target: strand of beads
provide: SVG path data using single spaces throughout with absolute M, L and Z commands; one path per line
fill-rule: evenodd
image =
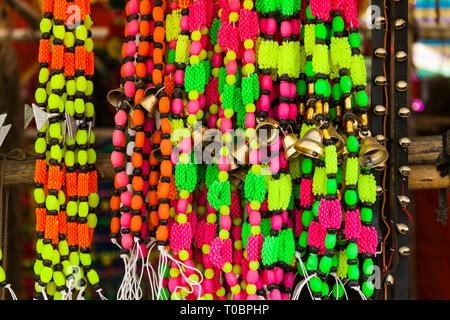
M 39 286 L 39 281 L 43 266 L 43 261 L 42 254 L 46 215 L 46 194 L 48 178 L 46 155 L 47 147 L 46 132 L 48 127 L 45 125 L 38 131 L 35 146 L 35 151 L 37 155 L 35 166 L 35 172 L 34 181 L 35 185 L 34 196 L 37 205 L 35 210 L 36 218 L 36 227 L 37 239 L 36 249 L 37 253 L 34 268 L 36 286 L 36 290 L 32 299 L 42 299 L 43 295 Z M 35 99 L 39 109 L 47 110 L 47 85 L 50 75 L 49 69 L 51 61 L 51 32 L 53 21 L 53 12 L 54 0 L 45 0 L 42 4 L 42 9 L 43 17 L 40 24 L 41 37 L 39 45 L 39 54 L 38 59 L 40 66 L 38 87 L 35 93 Z
M 234 114 L 233 106 L 237 90 L 237 61 L 239 50 L 239 30 L 235 24 L 239 18 L 239 13 L 240 5 L 239 1 L 231 1 L 227 5 L 224 0 L 219 2 L 221 8 L 220 12 L 221 24 L 218 34 L 218 43 L 221 48 L 226 54 L 224 60 L 227 74 L 221 99 L 222 105 L 219 111 L 220 119 L 220 129 L 222 133 L 223 146 L 220 150 L 220 155 L 218 161 L 218 167 L 220 171 L 218 176 L 218 180 L 214 181 L 210 187 L 207 197 L 210 204 L 215 209 L 220 211 L 220 217 L 219 222 L 221 229 L 219 233 L 219 237 L 215 238 L 210 248 L 211 259 L 214 266 L 224 271 L 226 281 L 232 293 L 232 299 L 237 300 L 242 300 L 243 296 L 240 286 L 233 271 L 232 263 L 233 257 L 233 248 L 229 233 L 232 223 L 230 216 L 231 192 L 231 188 L 227 172 L 230 168 L 230 151 L 229 146 L 232 141 L 232 136 L 231 131 L 233 127 L 231 118 Z

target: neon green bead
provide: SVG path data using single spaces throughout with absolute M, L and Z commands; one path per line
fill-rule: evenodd
M 92 269 L 87 273 L 87 277 L 88 279 L 90 284 L 93 285 L 97 284 L 99 281 L 99 277 L 96 271 Z
M 59 210 L 59 202 L 56 196 L 52 195 L 48 195 L 46 199 L 46 206 L 47 210 Z
M 60 205 L 61 206 L 65 204 L 66 202 L 66 198 L 64 192 L 61 190 L 60 189 L 58 196 L 58 201 Z
M 302 172 L 306 174 L 310 174 L 312 171 L 312 159 L 310 158 L 304 158 L 302 161 Z
M 44 189 L 40 188 L 36 188 L 34 191 L 34 198 L 36 202 L 36 203 L 40 204 L 45 202 L 45 196 Z
M 345 191 L 345 196 L 344 194 L 345 201 L 347 205 L 352 206 L 356 204 L 358 199 L 358 198 L 357 194 L 355 190 L 349 190 L 349 189 Z
M 42 83 L 46 83 L 49 79 L 49 75 L 50 73 L 48 68 L 41 68 L 39 72 L 39 82 Z
M 38 104 L 43 103 L 45 102 L 47 98 L 47 94 L 45 89 L 43 88 L 38 88 L 35 93 L 35 99 Z
M 322 281 L 316 276 L 312 278 L 311 277 L 310 284 L 311 290 L 314 292 L 320 292 L 322 288 Z
M 74 266 L 78 266 L 79 264 L 79 257 L 78 252 L 71 252 L 69 255 L 69 259 L 70 263 Z
M 87 82 L 85 77 L 84 76 L 80 76 L 76 78 L 76 86 L 78 91 L 85 92 L 87 87 Z
M 341 90 L 345 93 L 351 92 L 350 91 L 352 87 L 352 83 L 351 80 L 349 76 L 342 76 L 340 80 L 340 84 Z
M 308 228 L 311 222 L 314 218 L 314 217 L 311 211 L 309 210 L 305 210 L 302 214 L 301 220 L 302 218 L 302 224 Z
M 58 250 L 53 250 L 52 260 L 52 264 L 54 265 L 59 263 L 60 261 L 60 255 Z
M 53 274 L 53 278 L 55 283 L 58 287 L 66 285 L 65 284 L 65 278 L 62 272 L 60 271 L 55 271 Z
M 88 139 L 88 134 L 86 130 L 78 130 L 76 133 L 75 138 L 77 142 L 77 144 L 82 145 L 87 143 Z
M 61 127 L 59 123 L 57 122 L 58 123 L 54 123 L 50 124 L 49 129 L 49 133 L 51 138 L 59 138 L 61 135 Z
M 306 265 L 307 270 L 311 271 L 315 271 L 317 269 L 318 263 L 318 258 L 316 254 L 310 254 L 310 256 L 308 258 Z
M 356 243 L 349 243 L 345 251 L 346 253 L 347 258 L 352 260 L 357 258 L 358 252 L 358 247 Z
M 296 82 L 297 94 L 298 95 L 304 95 L 306 93 L 307 89 L 307 85 L 305 80 L 299 80 Z
M 316 23 L 315 32 L 316 38 L 323 39 L 327 38 L 326 37 L 327 32 L 324 24 L 322 23 L 318 23 L 317 25 Z
M 373 282 L 369 281 L 362 283 L 362 290 L 365 296 L 368 297 L 372 296 L 374 292 L 374 286 Z
M 90 207 L 92 208 L 96 208 L 98 206 L 99 202 L 99 197 L 97 193 L 90 193 L 88 197 L 88 202 Z
M 40 278 L 41 282 L 45 283 L 49 283 L 52 278 L 52 273 L 53 275 L 52 268 L 50 267 L 46 267 L 44 266 L 40 274 Z
M 347 142 L 347 148 L 349 152 L 358 152 L 359 147 L 359 143 L 355 136 L 351 135 L 353 136 L 349 136 Z
M 44 260 L 51 260 L 53 255 L 53 248 L 51 244 L 45 244 L 43 247 L 41 255 Z
M 328 179 L 326 183 L 327 194 L 335 194 L 337 191 L 337 183 L 336 179 Z
M 80 260 L 83 266 L 86 266 L 91 265 L 92 261 L 91 255 L 88 253 L 80 253 Z
M 52 27 L 52 22 L 51 20 L 47 18 L 43 18 L 40 23 L 40 29 L 41 33 L 49 33 L 51 31 Z
M 373 212 L 372 214 L 372 209 L 364 207 L 361 210 L 361 221 L 366 222 L 371 222 L 372 220 Z
M 94 213 L 90 213 L 87 218 L 88 222 L 87 220 L 88 226 L 89 228 L 93 229 L 95 228 L 97 224 L 97 219 L 98 221 L 96 214 Z
M 69 150 L 65 152 L 65 162 L 68 167 L 70 167 L 74 166 L 75 160 L 75 155 L 73 151 Z
M 96 157 L 96 153 L 94 149 L 92 148 L 91 148 L 87 150 L 88 162 L 90 164 L 95 164 L 97 156 Z M 92 135 L 92 132 L 91 133 Z
M 89 39 L 86 39 L 85 43 L 86 51 L 88 52 L 92 52 L 94 48 L 94 43 L 92 39 L 91 38 L 87 38 Z
M 76 84 L 75 80 L 68 80 L 66 83 L 66 90 L 68 95 L 75 95 L 77 90 L 76 89 Z
M 333 249 L 335 247 L 336 243 L 336 234 L 330 234 L 328 233 L 325 238 L 325 245 L 326 249 Z
M 76 215 L 78 211 L 78 207 L 77 202 L 73 201 L 69 201 L 66 207 L 66 212 L 68 216 L 74 216 Z
M 358 90 L 356 97 L 357 104 L 361 107 L 366 107 L 368 104 L 368 97 L 367 93 L 363 90 L 359 91 Z
M 71 32 L 66 32 L 65 34 L 64 41 L 64 45 L 69 48 L 73 46 L 74 46 L 75 37 L 73 33 Z
M 40 154 L 45 153 L 47 144 L 45 138 L 38 138 L 35 143 L 35 149 L 36 153 Z
M 360 37 L 358 33 L 356 32 L 349 34 L 349 41 L 350 45 L 354 48 L 359 48 L 361 43 Z
M 344 294 L 344 290 L 341 284 L 339 283 L 334 283 L 332 290 L 333 297 L 338 298 L 338 299 L 342 298 Z
M 85 111 L 85 107 L 84 100 L 79 98 L 77 98 L 74 103 L 75 107 L 75 112 L 78 113 L 84 113 Z
M 78 213 L 80 217 L 87 217 L 89 209 L 89 207 L 88 202 L 80 202 L 79 204 Z
M 86 26 L 82 25 L 79 25 L 75 30 L 75 34 L 77 39 L 85 41 L 87 38 L 87 31 Z
M 359 276 L 359 270 L 358 265 L 349 265 L 348 270 L 348 276 L 350 280 L 358 280 Z
M 40 275 L 40 274 L 42 271 L 43 265 L 43 261 L 41 260 L 36 260 L 33 266 L 33 270 L 36 275 Z
M 77 158 L 80 165 L 85 165 L 87 162 L 88 157 L 87 155 L 87 151 L 85 150 L 79 150 L 77 154 Z
M 56 89 L 59 90 L 63 89 L 63 88 L 65 84 L 65 79 L 63 74 L 61 73 L 54 75 L 51 78 L 51 83 L 52 89 Z
M 372 275 L 374 271 L 374 265 L 372 259 L 365 259 L 363 263 L 363 273 L 368 276 Z
M 61 240 L 58 244 L 58 249 L 62 257 L 63 256 L 67 256 L 69 253 L 69 249 L 68 244 L 66 240 L 62 241 Z
M 59 146 L 60 145 L 53 145 L 50 150 L 51 156 L 52 158 L 58 160 L 56 161 L 60 162 L 62 157 L 62 152 Z

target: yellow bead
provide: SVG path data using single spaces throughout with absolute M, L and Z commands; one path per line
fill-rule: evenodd
M 234 75 L 227 75 L 226 80 L 227 84 L 232 85 L 236 83 L 236 76 Z
M 190 158 L 188 154 L 180 154 L 179 158 L 179 162 L 183 164 L 188 164 L 190 162 Z
M 221 287 L 221 288 L 217 290 L 216 294 L 218 297 L 222 297 L 226 295 L 225 294 L 226 292 L 224 287 Z
M 222 135 L 222 140 L 225 144 L 230 143 L 231 143 L 231 142 L 233 138 L 231 134 L 230 133 L 226 133 Z
M 239 265 L 234 265 L 233 268 L 233 273 L 235 274 L 239 274 L 240 276 L 242 269 L 240 265 Z
M 228 206 L 224 205 L 223 204 L 220 208 L 220 213 L 223 215 L 230 215 L 230 208 Z
M 210 223 L 214 223 L 217 221 L 217 217 L 216 214 L 209 214 L 207 217 L 207 222 Z
M 180 224 L 185 224 L 187 221 L 187 216 L 184 214 L 178 214 L 176 218 L 177 222 Z
M 197 119 L 200 120 L 204 117 L 204 111 L 200 109 L 197 113 L 196 116 Z
M 248 284 L 246 288 L 247 294 L 255 294 L 256 292 L 256 285 L 252 284 Z
M 258 270 L 259 268 L 259 262 L 257 261 L 251 261 L 249 264 L 249 268 L 252 270 Z
M 239 19 L 239 14 L 236 12 L 231 12 L 229 15 L 229 21 L 233 23 L 233 22 L 237 22 Z
M 195 127 L 195 122 L 197 121 L 197 117 L 194 115 L 192 114 L 188 116 L 187 120 L 188 124 L 189 124 L 193 127 Z
M 191 213 L 193 209 L 191 204 L 188 204 L 188 206 L 186 212 L 187 213 Z
M 222 13 L 222 9 L 221 7 L 218 11 L 218 17 L 220 18 Z
M 189 92 L 188 95 L 189 99 L 192 100 L 197 100 L 199 96 L 199 94 L 197 90 L 193 90 Z
M 206 255 L 209 254 L 209 245 L 205 244 L 202 246 L 202 253 Z
M 213 300 L 213 295 L 209 293 L 207 293 L 203 296 L 204 300 Z
M 229 232 L 227 230 L 223 230 L 223 228 L 219 233 L 219 237 L 222 239 L 228 239 L 229 237 Z
M 169 272 L 170 277 L 175 278 L 179 276 L 180 272 L 178 268 L 171 268 Z
M 251 74 L 255 72 L 255 68 L 254 64 L 247 64 L 245 65 L 246 71 L 247 74 Z
M 189 254 L 186 250 L 182 250 L 179 252 L 179 256 L 180 260 L 184 261 L 189 259 Z
M 205 28 L 201 30 L 201 33 L 204 35 L 208 35 L 209 30 L 206 26 Z
M 236 250 L 240 250 L 244 247 L 243 246 L 242 240 L 238 240 L 234 242 L 234 247 Z
M 261 230 L 259 226 L 252 226 L 250 231 L 252 231 L 250 232 L 254 235 L 260 234 Z
M 214 53 L 214 52 L 210 50 L 210 51 L 207 52 L 207 57 L 210 62 L 212 58 L 212 57 Z
M 222 51 L 221 47 L 217 44 L 215 45 L 214 46 L 214 52 L 217 53 L 221 53 Z
M 217 104 L 212 104 L 211 106 L 210 104 L 209 111 L 212 114 L 217 114 L 218 112 L 219 107 L 218 106 Z
M 232 118 L 234 114 L 234 110 L 231 108 L 226 108 L 224 111 L 224 113 L 225 117 L 230 119 Z M 233 77 L 235 77 L 234 75 Z
M 230 50 L 226 53 L 226 58 L 229 60 L 236 60 L 236 53 L 234 51 Z
M 251 39 L 247 39 L 244 41 L 244 45 L 245 49 L 249 49 L 253 48 L 254 44 L 254 41 Z
M 223 267 L 223 271 L 226 273 L 228 273 L 232 271 L 232 267 L 231 263 L 227 262 L 226 262 Z
M 245 9 L 252 10 L 253 8 L 253 2 L 249 0 L 245 0 L 243 4 L 244 8 Z
M 172 293 L 171 296 L 171 300 L 181 300 L 181 296 L 179 291 Z
M 198 64 L 200 61 L 199 56 L 196 56 L 194 55 L 190 57 L 190 64 L 193 65 Z
M 201 32 L 197 30 L 196 30 L 194 31 L 193 31 L 191 35 L 191 39 L 194 41 L 198 41 L 201 40 Z
M 231 286 L 231 291 L 233 294 L 237 294 L 240 293 L 241 289 L 238 283 L 237 285 L 236 285 L 232 287 Z
M 189 295 L 189 291 L 185 288 L 182 288 L 180 291 L 182 297 L 185 297 Z
M 194 273 L 190 275 L 189 278 L 190 279 L 196 282 L 200 281 L 199 280 L 199 278 L 197 274 L 195 273 Z
M 240 218 L 234 218 L 233 220 L 233 224 L 234 226 L 238 226 L 242 224 L 242 219 Z
M 254 128 L 247 128 L 245 132 L 245 137 L 246 135 L 247 139 L 249 139 L 253 137 L 254 137 L 256 132 Z
M 246 112 L 255 112 L 256 108 L 255 104 L 251 103 L 252 104 L 247 104 L 246 107 Z
M 245 281 L 243 279 L 240 284 L 241 289 L 245 290 L 247 285 Z
M 189 198 L 190 193 L 189 192 L 188 190 L 181 190 L 179 194 L 180 196 L 180 198 L 185 199 Z
M 252 139 L 251 141 L 250 139 L 250 148 L 253 149 L 258 149 L 259 147 L 259 145 L 256 139 Z
M 205 270 L 205 277 L 208 279 L 212 279 L 214 276 L 214 270 L 209 268 Z
M 206 50 L 204 49 L 202 49 L 199 56 L 200 60 L 202 60 L 202 61 L 206 59 L 208 55 Z
M 213 68 L 212 71 L 212 76 L 215 78 L 219 78 L 220 74 L 220 68 Z

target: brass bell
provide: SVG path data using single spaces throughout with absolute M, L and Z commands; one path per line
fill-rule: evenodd
M 308 130 L 301 139 L 299 139 L 295 145 L 295 149 L 300 153 L 307 156 L 314 158 L 321 158 L 323 155 L 323 146 L 322 142 L 323 140 L 321 131 L 317 128 L 313 128 Z
M 157 99 L 155 95 L 153 93 L 152 95 L 146 96 L 139 101 L 143 108 L 149 112 L 150 114 L 154 114 L 156 110 L 157 106 Z
M 381 58 L 385 58 L 387 56 L 387 52 L 386 49 L 380 47 L 380 48 L 375 49 L 374 51 L 374 55 L 377 57 Z
M 409 176 L 411 172 L 411 168 L 410 167 L 405 165 L 406 166 L 402 166 L 398 169 L 400 173 L 404 176 Z
M 269 146 L 274 143 L 277 138 L 278 138 L 279 134 L 278 127 L 279 129 L 279 123 L 275 120 L 271 118 L 267 117 L 263 120 L 263 121 L 259 122 L 255 129 L 255 134 L 257 141 L 260 146 Z
M 403 137 L 399 139 L 399 144 L 403 147 L 409 147 L 411 144 L 411 139 L 407 137 Z
M 300 137 L 298 135 L 294 133 L 290 133 L 290 134 L 284 136 L 283 140 L 283 144 L 285 151 L 285 155 L 287 160 L 297 157 L 297 156 L 301 154 L 295 149 L 295 145 Z
M 107 99 L 110 104 L 116 108 L 118 107 L 120 102 L 124 100 L 126 97 L 123 88 L 116 88 L 118 89 L 110 90 L 107 95 Z
M 236 170 L 232 172 L 230 172 L 229 177 L 230 183 L 231 183 L 238 187 L 238 188 L 244 184 L 247 173 L 247 169 L 241 167 L 241 169 Z
M 162 153 L 159 147 L 158 149 L 154 150 L 153 153 L 153 157 L 159 162 L 163 161 L 162 160 Z
M 398 250 L 400 255 L 405 256 L 409 256 L 411 253 L 411 249 L 409 247 L 405 246 L 401 246 Z
M 371 168 L 379 166 L 387 161 L 389 154 L 385 147 L 378 142 L 374 137 L 368 137 L 364 139 L 360 149 L 360 153 L 359 164 L 364 167 Z
M 404 51 L 397 51 L 394 56 L 396 61 L 399 62 L 401 62 L 406 61 L 407 57 L 407 53 Z
M 396 226 L 397 230 L 400 234 L 405 235 L 409 232 L 409 227 L 405 224 L 401 223 L 398 223 Z
M 397 199 L 401 207 L 405 208 L 406 207 L 410 204 L 411 201 L 409 197 L 405 195 L 399 195 L 398 194 Z
M 333 141 L 336 148 L 336 151 L 338 155 L 342 154 L 344 150 L 345 145 L 346 145 L 344 137 L 332 126 L 329 126 L 327 129 L 329 134 Z
M 385 279 L 385 282 L 387 286 L 392 286 L 394 283 L 394 278 L 392 274 L 388 274 Z
M 380 86 L 384 86 L 388 84 L 387 79 L 386 81 L 386 77 L 382 76 L 378 76 L 376 77 L 375 77 L 374 81 L 376 85 Z
M 376 140 L 381 144 L 382 144 L 386 141 L 386 137 L 384 135 L 380 134 L 379 134 L 375 136 Z
M 384 115 L 386 112 L 386 107 L 382 105 L 377 105 L 373 108 L 373 112 L 377 115 Z
M 398 113 L 399 117 L 404 118 L 408 118 L 410 115 L 410 110 L 406 107 L 401 107 L 398 111 Z

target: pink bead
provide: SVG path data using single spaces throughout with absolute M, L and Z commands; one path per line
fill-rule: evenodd
M 277 29 L 277 24 L 275 19 L 273 18 L 268 18 L 266 24 L 266 32 L 270 34 L 275 34 L 275 33 Z
M 127 115 L 125 111 L 124 110 L 120 110 L 116 113 L 115 118 L 115 124 L 120 126 L 124 126 L 126 124 L 127 120 Z
M 128 212 L 126 212 L 121 215 L 120 220 L 121 226 L 124 228 L 129 228 L 131 224 L 131 220 L 132 218 L 130 213 Z
M 130 20 L 132 21 L 128 22 L 127 27 L 128 35 L 136 36 L 139 31 L 139 25 L 138 20 Z
M 166 71 L 170 74 L 174 73 L 176 69 L 175 65 L 171 63 L 170 63 L 166 65 Z
M 242 226 L 233 226 L 231 232 L 233 239 L 238 239 L 236 240 L 242 239 Z M 231 228 L 231 220 L 230 216 L 228 216 L 230 219 L 230 225 L 228 229 Z M 225 229 L 224 227 L 223 229 Z
M 176 50 L 176 46 L 177 42 L 176 40 L 173 40 L 169 41 L 169 48 L 173 50 Z
M 278 137 L 270 146 L 270 150 L 273 151 L 275 151 L 280 150 L 280 149 L 282 145 L 281 137 Z
M 147 249 L 145 244 L 144 243 L 140 243 L 142 244 L 139 244 L 140 250 L 138 250 L 138 257 L 141 259 L 146 258 L 147 254 Z
M 257 294 L 248 294 L 247 296 L 247 300 L 255 301 L 260 299 L 259 298 Z
M 249 221 L 251 226 L 258 226 L 261 222 L 261 216 L 257 210 L 256 212 L 258 213 L 254 213 L 249 216 Z
M 265 278 L 267 284 L 271 284 L 275 283 L 275 275 L 273 270 L 265 270 L 265 276 L 266 280 Z
M 184 71 L 180 70 L 177 70 L 175 73 L 175 83 L 178 84 L 184 84 Z
M 298 113 L 298 109 L 296 105 L 294 104 L 289 104 L 289 117 L 290 119 L 294 119 L 294 121 L 297 117 Z
M 191 149 L 191 145 L 192 145 L 190 136 L 189 138 L 183 138 L 180 143 L 179 145 L 180 153 L 190 153 Z
M 174 152 L 172 152 L 171 155 L 171 163 L 174 167 L 178 162 L 178 153 Z
M 270 167 L 270 171 L 274 174 L 279 172 L 280 168 L 279 157 L 274 157 L 272 158 L 271 158 L 269 166 Z
M 184 105 L 182 99 L 180 98 L 175 98 L 172 103 L 172 109 L 173 113 L 180 114 L 183 112 Z
M 187 15 L 183 15 L 181 18 L 180 22 L 180 26 L 182 30 L 188 30 L 189 28 L 189 16 Z
M 250 164 L 259 164 L 260 162 L 260 155 L 257 149 L 251 149 L 250 151 L 249 160 Z
M 206 49 L 208 44 L 208 38 L 207 36 L 202 34 L 200 41 L 202 46 L 202 49 Z
M 131 234 L 123 234 L 122 236 L 121 243 L 123 248 L 128 250 L 132 248 L 133 244 L 133 240 Z
M 143 193 L 143 194 L 147 194 L 149 190 L 149 185 L 148 181 L 144 180 Z
M 286 81 L 281 81 L 280 84 L 279 88 L 280 90 L 280 95 L 285 97 L 289 97 L 291 92 L 290 89 L 290 83 Z
M 271 76 L 267 75 L 264 75 L 262 78 L 262 83 L 261 81 L 262 89 L 265 90 L 272 90 L 272 87 L 273 85 Z
M 221 67 L 223 59 L 221 54 L 219 53 L 214 53 L 212 57 L 212 65 L 214 68 L 218 68 Z
M 189 114 L 191 114 L 196 115 L 200 108 L 199 101 L 197 100 L 190 100 L 188 103 L 187 109 Z
M 258 280 L 259 276 L 259 274 L 257 270 L 249 270 L 247 274 L 247 283 L 252 284 L 256 284 Z
M 227 132 L 232 129 L 232 124 L 231 119 L 227 118 L 223 118 L 221 121 L 220 126 L 221 131 L 223 132 Z
M 126 191 L 121 193 L 120 197 L 121 201 L 124 206 L 129 206 L 131 205 L 131 201 L 132 197 L 130 192 L 128 190 Z
M 205 95 L 201 94 L 198 96 L 198 100 L 200 109 L 203 109 L 204 108 L 206 104 L 206 100 Z
M 139 1 L 137 0 L 130 0 L 128 4 L 128 10 L 130 14 L 137 14 L 139 11 L 139 6 L 140 8 Z
M 224 118 L 224 109 L 221 107 L 219 107 L 219 109 L 218 114 L 220 118 Z
M 255 128 L 255 114 L 251 112 L 248 112 L 246 115 L 245 120 L 245 124 L 246 128 Z
M 238 12 L 240 8 L 240 1 L 238 0 L 231 0 L 229 3 L 229 9 L 233 12 Z
M 118 184 L 119 187 L 126 187 L 128 183 L 128 176 L 125 171 L 121 171 L 116 174 L 116 180 Z
M 280 283 L 282 282 L 284 277 L 283 270 L 281 268 L 277 267 L 274 268 L 275 278 L 275 283 Z
M 220 171 L 228 171 L 230 166 L 228 157 L 224 156 L 220 156 L 218 162 L 218 166 Z
M 272 229 L 277 230 L 281 230 L 282 223 L 282 219 L 281 218 L 279 215 L 274 215 L 271 220 L 271 223 Z
M 260 32 L 263 33 L 267 33 L 267 18 L 261 18 L 260 21 Z
M 227 65 L 226 68 L 227 74 L 230 75 L 235 75 L 237 71 L 237 64 L 236 60 L 230 60 Z
M 152 118 L 147 118 L 147 119 L 144 124 L 144 130 L 146 131 L 150 131 L 151 133 L 154 129 L 155 125 L 154 119 Z
M 208 127 L 212 129 L 213 128 L 217 128 L 217 120 L 218 118 L 216 114 L 210 114 L 209 118 L 208 119 Z
M 154 71 L 153 70 L 154 64 L 152 59 L 147 59 L 146 65 L 147 73 L 150 74 Z
M 186 213 L 187 208 L 189 203 L 188 203 L 187 199 L 184 199 L 180 198 L 177 203 L 177 213 Z
M 290 93 L 289 97 L 294 98 L 295 98 L 297 90 L 296 91 L 296 87 L 295 83 L 290 83 Z
M 221 228 L 225 230 L 229 230 L 230 229 L 232 224 L 231 219 L 229 215 L 221 215 L 220 220 L 220 224 Z
M 179 286 L 179 282 L 178 278 L 169 278 L 169 282 L 168 285 L 170 292 L 174 292 L 177 286 Z
M 271 291 L 270 295 L 270 299 L 273 300 L 281 300 L 281 294 L 279 290 L 277 289 L 275 289 Z
M 214 291 L 214 281 L 213 283 L 212 279 L 205 279 L 203 282 L 203 287 L 206 293 L 213 293 Z
M 255 61 L 255 54 L 254 50 L 250 49 L 246 49 L 244 52 L 243 57 L 245 65 L 246 64 L 254 63 Z
M 291 23 L 292 33 L 294 34 L 298 34 L 300 31 L 300 23 L 298 19 L 293 19 L 292 21 L 291 19 Z
M 140 233 L 141 231 L 141 236 L 144 240 L 148 235 L 148 228 L 146 223 L 143 223 L 141 227 Z M 146 253 L 147 255 L 147 251 L 146 249 Z
M 124 90 L 125 94 L 129 97 L 134 97 L 135 91 L 135 86 L 133 82 L 131 81 L 126 81 L 124 85 Z
M 133 63 L 130 61 L 129 61 L 124 64 L 123 70 L 126 77 L 130 77 L 134 75 L 135 71 L 135 67 Z
M 136 42 L 134 41 L 129 41 L 126 43 L 125 52 L 127 56 L 134 56 L 136 52 Z
M 267 95 L 261 95 L 260 98 L 260 102 L 261 110 L 267 112 L 270 108 L 270 97 Z
M 227 282 L 230 287 L 237 285 L 237 281 L 236 277 L 233 272 L 227 272 L 226 274 L 225 272 L 225 277 Z
M 281 103 L 278 108 L 278 115 L 279 119 L 288 119 L 289 115 L 289 105 L 286 103 Z
M 280 168 L 287 168 L 287 164 L 288 164 L 286 159 L 285 154 L 284 152 L 280 152 L 279 156 L 280 162 Z
M 177 9 L 178 7 L 178 1 L 172 1 L 169 6 L 172 11 Z
M 292 272 L 287 272 L 284 277 L 284 285 L 289 288 L 290 287 L 292 287 L 294 283 L 294 273 Z
M 191 55 L 199 55 L 202 49 L 202 46 L 201 41 L 193 41 L 190 46 L 190 51 Z
M 280 29 L 282 38 L 283 37 L 289 37 L 291 35 L 292 31 L 292 29 L 290 21 L 282 21 L 281 24 Z
M 111 162 L 114 167 L 118 167 L 123 166 L 124 160 L 124 155 L 121 153 L 117 151 L 113 151 L 111 155 Z

